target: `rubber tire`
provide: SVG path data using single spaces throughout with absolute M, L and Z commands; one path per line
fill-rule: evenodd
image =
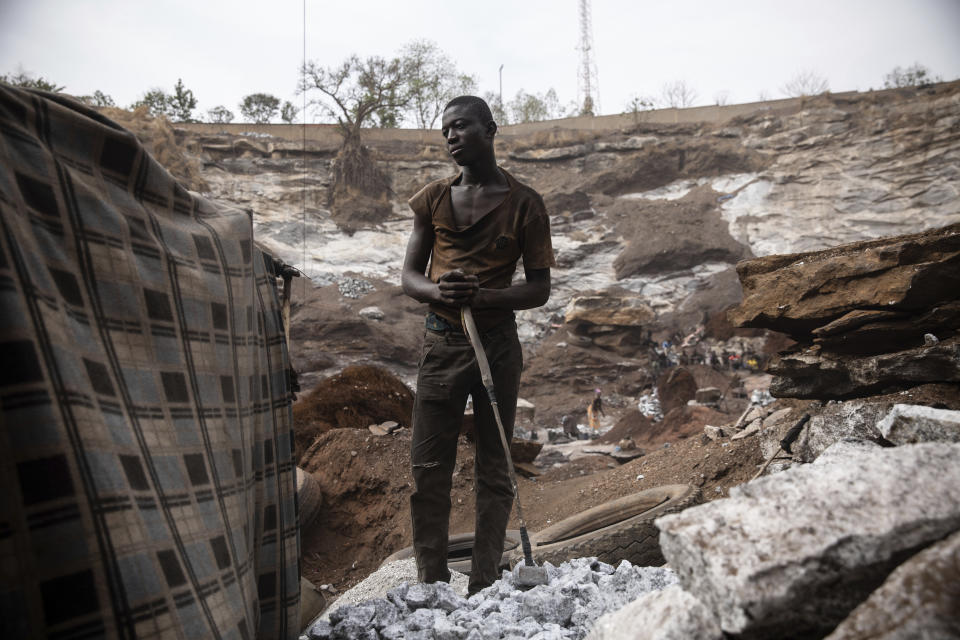
M 659 532 L 653 521 L 664 515 L 677 512 L 701 502 L 701 493 L 698 488 L 688 485 L 665 485 L 608 502 L 565 519 L 531 536 L 531 543 L 535 563 L 548 561 L 555 565 L 574 558 L 596 557 L 601 561 L 614 565 L 625 559 L 637 566 L 659 566 L 666 563 L 659 545 Z M 517 549 L 509 554 L 510 566 L 523 560 L 522 550 Z
M 323 497 L 321 488 L 317 480 L 308 472 L 297 466 L 296 471 L 296 487 L 300 521 L 300 529 L 304 532 L 310 529 L 320 512 L 322 507 Z
M 470 575 L 472 567 L 472 549 L 475 536 L 474 532 L 463 534 L 451 535 L 448 540 L 448 570 Z M 520 548 L 520 530 L 507 529 L 504 544 L 504 552 L 501 558 L 499 567 L 504 568 L 509 567 L 509 555 L 515 550 Z M 413 547 L 409 546 L 394 553 L 382 561 L 381 566 L 391 562 L 414 557 Z

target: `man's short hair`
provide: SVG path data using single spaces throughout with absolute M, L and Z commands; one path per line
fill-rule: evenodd
M 485 100 L 479 97 L 470 95 L 464 95 L 453 98 L 444 108 L 444 111 L 452 107 L 459 106 L 465 106 L 481 119 L 482 123 L 485 125 L 489 122 L 494 120 L 491 110 Z

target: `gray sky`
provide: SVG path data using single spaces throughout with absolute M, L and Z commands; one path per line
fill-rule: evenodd
M 787 2 L 775 0 L 592 0 L 593 51 L 598 73 L 600 113 L 620 113 L 632 95 L 659 97 L 664 83 L 682 79 L 698 93 L 696 104 L 713 104 L 723 91 L 729 104 L 784 96 L 781 89 L 796 73 L 809 70 L 827 79 L 832 92 L 882 87 L 884 75 L 894 67 L 920 62 L 945 80 L 960 78 L 960 0 L 811 0 Z M 0 74 L 24 70 L 66 86 L 66 92 L 81 95 L 100 89 L 125 106 L 154 86 L 170 92 L 179 77 L 198 97 L 200 114 L 221 103 L 239 115 L 238 103 L 246 93 L 267 92 L 300 105 L 295 89 L 303 53 L 304 4 L 300 0 L 0 0 Z M 496 0 L 463 4 L 422 0 L 306 1 L 306 58 L 333 65 L 351 54 L 392 56 L 410 39 L 431 39 L 456 62 L 459 70 L 477 76 L 482 91 L 498 91 L 498 66 L 503 63 L 503 89 L 505 102 L 520 89 L 539 94 L 553 87 L 564 104 L 577 98 L 579 26 L 577 0 Z

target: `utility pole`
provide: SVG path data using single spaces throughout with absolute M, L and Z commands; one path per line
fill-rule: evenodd
M 503 101 L 502 78 L 502 73 L 504 66 L 502 63 L 499 68 L 499 108 L 502 119 L 503 115 Z
M 597 71 L 592 54 L 592 24 L 590 0 L 579 0 L 580 44 L 579 43 L 580 57 L 578 76 L 578 96 L 581 107 L 580 115 L 596 115 L 599 111 L 599 97 Z

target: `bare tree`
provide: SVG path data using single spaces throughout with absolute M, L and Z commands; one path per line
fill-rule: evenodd
M 656 101 L 651 97 L 645 96 L 641 96 L 638 94 L 632 94 L 631 97 L 626 104 L 625 113 L 629 113 L 636 114 L 642 111 L 653 109 Z
M 686 108 L 692 106 L 697 97 L 697 92 L 683 80 L 678 80 L 671 83 L 664 84 L 662 88 L 662 100 L 666 106 L 676 108 Z
M 404 87 L 403 64 L 399 58 L 387 59 L 375 56 L 363 60 L 353 54 L 337 66 L 324 67 L 312 60 L 303 66 L 298 93 L 316 89 L 322 96 L 309 102 L 324 114 L 337 122 L 343 141 L 333 166 L 333 179 L 332 201 L 351 192 L 377 198 L 385 196 L 388 190 L 386 179 L 377 169 L 367 148 L 362 144 L 361 129 L 365 123 L 372 121 L 379 113 L 382 122 L 384 114 L 405 108 L 409 99 Z
M 781 88 L 782 93 L 790 97 L 798 97 L 818 95 L 829 91 L 829 85 L 827 79 L 810 70 L 805 70 L 799 72 Z
M 715 93 L 714 98 L 715 104 L 718 106 L 724 106 L 728 104 L 729 100 L 729 92 L 726 90 L 722 90 Z

